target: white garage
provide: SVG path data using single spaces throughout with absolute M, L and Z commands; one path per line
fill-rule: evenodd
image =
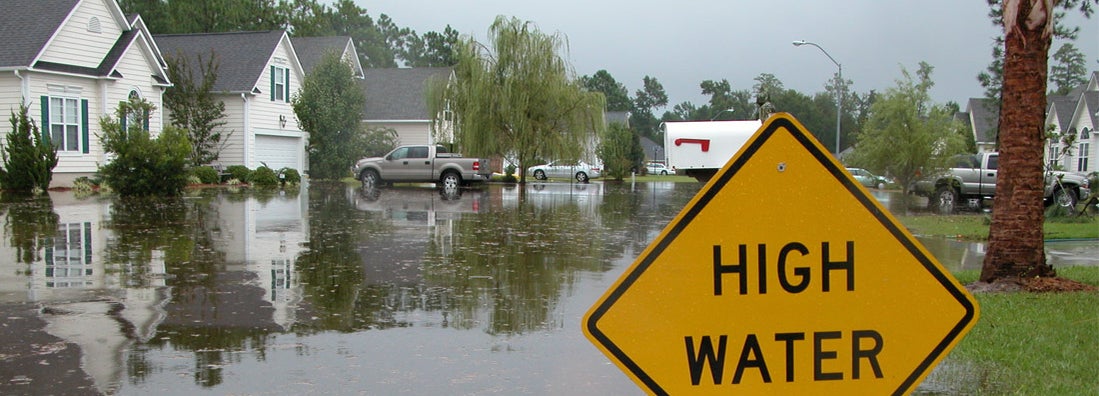
M 256 167 L 260 166 L 264 163 L 273 170 L 277 171 L 284 167 L 295 169 L 303 173 L 304 142 L 302 137 L 291 136 L 263 135 L 257 134 L 255 139 L 255 159 Z

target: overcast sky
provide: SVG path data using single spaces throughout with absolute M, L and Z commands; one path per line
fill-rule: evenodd
M 489 26 L 498 14 L 533 22 L 545 33 L 559 32 L 568 38 L 568 59 L 578 75 L 591 75 L 603 68 L 634 94 L 646 74 L 659 79 L 669 96 L 669 107 L 687 100 L 702 106 L 709 98 L 700 94 L 700 81 L 727 79 L 734 89 L 750 89 L 759 73 L 773 73 L 785 86 L 808 94 L 824 91 L 824 84 L 838 69 L 823 52 L 811 46 L 794 47 L 791 41 L 803 39 L 820 45 L 843 66 L 843 77 L 853 81 L 855 92 L 887 89 L 901 76 L 900 66 L 914 72 L 922 60 L 934 65 L 932 97 L 938 102 L 955 101 L 964 106 L 967 98 L 984 96 L 975 76 L 990 63 L 992 41 L 999 31 L 989 22 L 987 0 L 930 0 L 914 1 L 846 0 L 827 1 L 765 0 L 752 1 L 720 0 L 677 1 L 655 0 L 565 0 L 543 1 L 505 0 L 355 0 L 374 17 L 386 13 L 398 26 L 410 28 L 421 34 L 430 31 L 442 32 L 446 25 L 485 43 Z M 1071 23 L 1083 28 L 1075 44 L 1086 55 L 1088 71 L 1099 70 L 1099 15 L 1086 20 L 1079 12 L 1071 12 Z M 1055 41 L 1051 54 L 1061 45 Z

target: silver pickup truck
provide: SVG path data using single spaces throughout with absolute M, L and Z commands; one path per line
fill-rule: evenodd
M 489 159 L 465 158 L 460 154 L 450 153 L 442 146 L 420 145 L 399 146 L 383 157 L 374 157 L 364 158 L 356 162 L 351 169 L 356 178 L 366 187 L 378 186 L 385 183 L 404 182 L 420 183 L 425 182 L 434 182 L 445 188 L 454 188 L 474 182 L 485 182 L 490 178 Z
M 984 200 L 994 198 L 998 168 L 998 152 L 969 155 L 963 155 L 952 158 L 951 168 L 944 174 L 917 182 L 912 190 L 915 194 L 929 197 L 928 207 L 945 212 L 952 211 L 956 206 L 963 203 L 972 209 L 980 209 Z M 1088 179 L 1078 174 L 1066 172 L 1047 172 L 1045 180 L 1044 195 L 1047 206 L 1054 203 L 1064 207 L 1074 208 L 1078 200 L 1088 198 L 1090 192 Z

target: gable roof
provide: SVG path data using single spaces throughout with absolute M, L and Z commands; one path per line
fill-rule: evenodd
M 1094 130 L 1099 126 L 1099 91 L 1087 91 L 1082 96 L 1081 105 L 1084 112 L 1084 117 L 1089 117 Z
M 363 75 L 363 70 L 359 61 L 357 52 L 349 36 L 326 36 L 324 37 L 297 37 L 291 38 L 292 44 L 302 65 L 303 73 L 309 74 L 317 64 L 319 64 L 325 54 L 330 51 L 335 51 L 342 56 L 349 48 L 354 75 L 361 78 Z
M 999 120 L 999 108 L 995 106 L 995 102 L 989 99 L 983 98 L 970 98 L 967 104 L 967 111 L 970 116 L 970 122 L 973 128 L 974 136 L 977 143 L 989 143 L 996 142 L 997 132 Z
M 4 5 L 4 11 L 0 13 L 0 37 L 4 38 L 0 48 L 0 68 L 30 67 L 35 59 L 69 15 L 74 10 L 79 0 L 5 0 Z
M 1049 117 L 1056 117 L 1058 130 L 1063 131 L 1067 130 L 1072 120 L 1073 112 L 1075 111 L 1077 100 L 1070 96 L 1055 96 L 1057 95 L 1046 98 L 1050 105 L 1049 105 L 1047 121 Z
M 235 93 L 253 93 L 266 65 L 281 41 L 286 36 L 283 30 L 268 31 L 155 35 L 154 38 L 166 59 L 184 55 L 191 64 L 197 65 L 200 56 L 204 61 L 209 59 L 211 52 L 217 55 L 218 77 L 212 89 L 216 92 Z M 290 61 L 297 63 L 296 58 Z
M 428 81 L 432 79 L 449 79 L 452 73 L 452 69 L 448 67 L 427 67 L 425 68 L 372 68 L 364 69 L 365 74 L 362 83 L 365 93 L 364 119 L 376 121 L 393 121 L 430 120 L 425 95 Z

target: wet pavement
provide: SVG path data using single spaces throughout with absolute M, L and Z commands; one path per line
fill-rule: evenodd
M 178 200 L 129 200 L 58 193 L 39 199 L 10 199 L 0 204 L 4 225 L 0 248 L 0 394 L 192 394 L 198 392 L 236 394 L 641 394 L 638 388 L 583 337 L 579 328 L 582 315 L 702 186 L 697 183 L 594 183 L 589 184 L 537 183 L 445 192 L 430 188 L 404 187 L 365 191 L 343 185 L 316 184 L 293 192 L 222 188 L 193 191 Z M 923 242 L 950 269 L 979 267 L 983 245 L 928 239 Z M 1096 241 L 1049 243 L 1053 265 L 1096 265 Z M 876 192 L 875 197 L 892 211 L 897 196 Z

